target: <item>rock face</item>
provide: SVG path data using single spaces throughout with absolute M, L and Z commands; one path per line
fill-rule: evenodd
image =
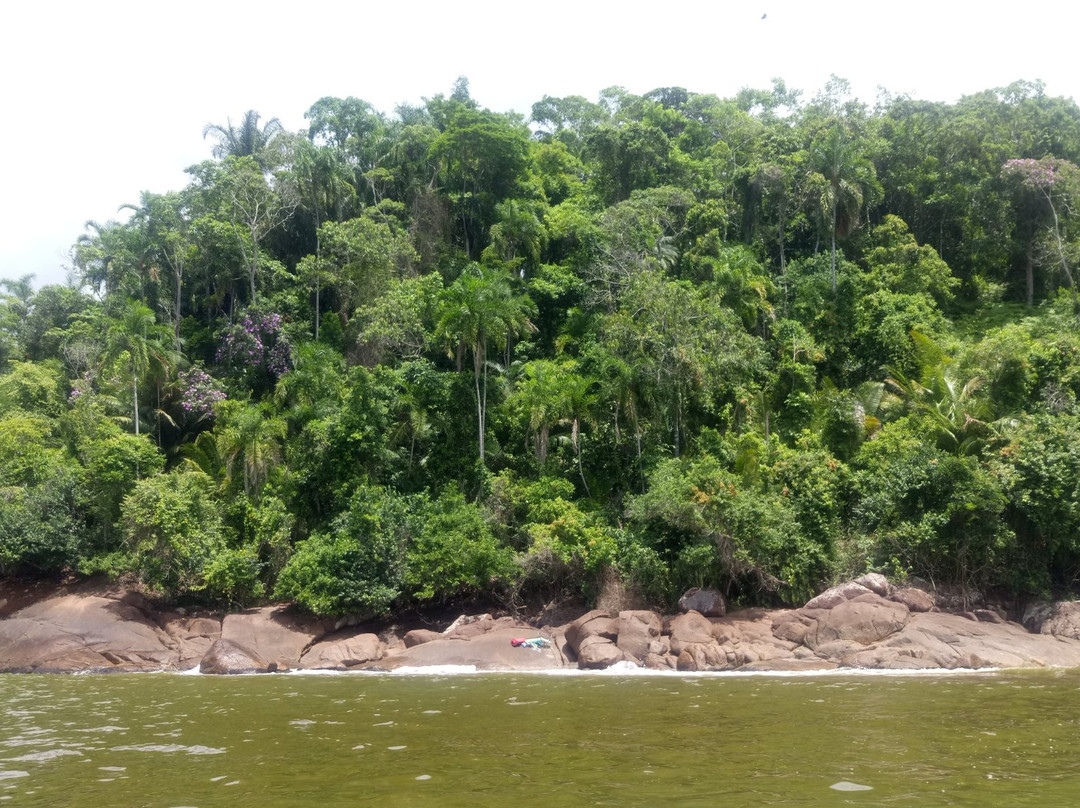
M 0 621 L 0 671 L 71 672 L 89 670 L 154 670 L 178 668 L 203 648 L 201 641 L 193 644 L 183 630 L 176 630 L 173 635 L 152 621 L 137 607 L 119 597 L 73 592 L 59 594 L 23 608 L 7 619 Z
M 305 651 L 333 626 L 327 621 L 311 619 L 302 620 L 292 616 L 284 607 L 266 607 L 227 615 L 222 623 L 221 638 L 246 648 L 255 649 L 269 662 L 276 664 L 278 670 L 285 670 L 297 666 Z
M 815 617 L 815 630 L 804 635 L 803 643 L 812 650 L 816 651 L 829 643 L 840 641 L 866 646 L 876 643 L 902 630 L 909 620 L 910 612 L 904 605 L 886 600 L 875 594 L 869 592 L 843 602 Z M 816 611 L 806 607 L 806 612 Z
M 278 670 L 276 664 L 270 663 L 257 652 L 239 643 L 226 639 L 217 639 L 210 647 L 200 662 L 200 673 L 220 675 L 229 674 L 262 673 Z
M 644 662 L 649 653 L 654 650 L 653 644 L 662 636 L 662 621 L 656 613 L 649 611 L 621 611 L 618 616 L 616 647 L 624 654 L 640 662 Z
M 336 639 L 327 639 L 317 642 L 307 650 L 299 660 L 300 667 L 310 669 L 323 669 L 344 670 L 380 660 L 386 655 L 386 645 L 375 633 L 365 633 Z
M 1080 638 L 1080 602 L 1074 601 L 1050 603 L 1045 602 L 1034 604 L 1027 609 L 1023 617 L 1023 624 L 1032 632 L 1076 639 Z

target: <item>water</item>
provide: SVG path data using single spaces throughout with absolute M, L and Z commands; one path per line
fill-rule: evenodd
M 0 805 L 127 808 L 353 806 L 547 808 L 558 806 L 1009 806 L 1072 807 L 1080 800 L 1080 672 L 1044 672 L 904 676 L 842 675 L 792 676 L 452 675 L 279 675 L 219 678 L 166 674 L 91 676 L 0 676 Z

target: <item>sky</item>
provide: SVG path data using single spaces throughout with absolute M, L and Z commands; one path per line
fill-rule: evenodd
M 57 2 L 39 0 L 7 7 L 0 19 L 0 280 L 34 274 L 36 285 L 67 282 L 70 248 L 90 220 L 124 219 L 120 206 L 137 201 L 142 190 L 162 193 L 186 186 L 185 168 L 210 157 L 213 142 L 201 136 L 205 124 L 236 122 L 251 108 L 295 131 L 305 128 L 304 112 L 322 96 L 361 97 L 383 112 L 451 90 L 456 77 L 467 76 L 472 98 L 490 110 L 527 113 L 544 95 L 598 97 L 601 90 L 618 85 L 637 95 L 667 85 L 729 98 L 743 87 L 768 88 L 776 76 L 811 99 L 834 74 L 850 81 L 854 96 L 872 105 L 879 90 L 945 102 L 1022 79 L 1044 81 L 1047 94 L 1080 99 L 1080 79 L 1066 37 L 1080 22 L 1080 3 L 1043 2 L 1039 14 L 1007 19 L 978 4 L 945 0 L 890 3 L 776 0 L 647 3 L 551 0 L 529 3 L 500 0 L 381 2 L 324 0 L 320 3 L 232 0 Z

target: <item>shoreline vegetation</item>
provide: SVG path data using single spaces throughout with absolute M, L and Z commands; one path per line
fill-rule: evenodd
M 32 277 L 0 279 L 0 598 L 10 598 L 24 580 L 125 581 L 123 597 L 80 601 L 98 619 L 134 608 L 137 590 L 180 622 L 132 618 L 147 629 L 207 638 L 248 610 L 288 601 L 290 618 L 318 626 L 437 612 L 548 615 L 543 624 L 562 628 L 594 608 L 614 622 L 638 613 L 669 663 L 745 666 L 787 643 L 817 659 L 830 628 L 804 606 L 835 583 L 880 573 L 902 590 L 956 593 L 945 611 L 978 615 L 967 628 L 1007 633 L 989 618 L 1075 597 L 1080 576 L 1080 308 L 1075 282 L 1080 246 L 1080 107 L 1024 80 L 945 104 L 883 94 L 871 108 L 836 78 L 809 100 L 782 81 L 725 98 L 669 86 L 637 96 L 615 86 L 590 99 L 543 97 L 527 119 L 483 108 L 462 77 L 450 90 L 388 114 L 355 97 L 317 99 L 300 133 L 256 112 L 205 127 L 208 155 L 180 191 L 144 193 L 107 222 L 91 222 L 72 248 L 72 284 L 35 289 Z M 714 634 L 681 663 L 671 623 L 681 596 L 692 588 L 719 592 L 735 614 L 803 615 L 777 635 L 776 617 L 739 623 L 728 644 Z M 860 610 L 925 652 L 933 632 L 966 637 L 949 616 L 875 594 Z M 613 655 L 624 632 L 609 626 L 588 644 Z M 230 612 L 205 624 L 186 615 Z

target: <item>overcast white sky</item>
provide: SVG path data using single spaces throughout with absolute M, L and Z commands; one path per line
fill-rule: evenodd
M 303 113 L 321 96 L 358 96 L 389 114 L 397 104 L 448 92 L 457 76 L 467 76 L 473 98 L 490 110 L 529 113 L 532 103 L 546 95 L 581 95 L 595 101 L 601 89 L 618 84 L 637 95 L 664 85 L 729 96 L 745 86 L 767 88 L 776 76 L 811 98 L 833 74 L 850 80 L 856 96 L 872 105 L 878 88 L 941 102 L 1022 79 L 1045 81 L 1048 94 L 1080 98 L 1080 77 L 1066 39 L 1079 28 L 1080 3 L 1042 3 L 1020 20 L 989 5 L 942 0 L 896 3 L 771 0 L 643 3 L 576 0 L 433 2 L 249 2 L 245 0 L 67 3 L 40 1 L 6 8 L 0 21 L 0 279 L 34 273 L 37 285 L 64 282 L 69 250 L 88 219 L 108 220 L 143 190 L 163 192 L 185 186 L 184 168 L 210 156 L 211 142 L 202 140 L 202 128 L 253 109 L 295 131 L 304 127 Z

